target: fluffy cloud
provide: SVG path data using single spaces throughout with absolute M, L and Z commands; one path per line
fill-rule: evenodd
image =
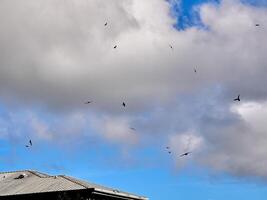
M 95 130 L 100 130 L 100 133 L 103 133 L 103 137 L 104 137 L 109 141 L 122 144 L 124 143 L 127 145 L 132 145 L 137 144 L 138 140 L 138 136 L 135 131 L 134 129 L 133 131 L 129 125 L 129 120 L 128 120 L 124 118 L 116 118 L 104 117 L 104 119 L 98 119 L 96 118 L 92 120 L 94 125 L 93 126 L 97 129 Z
M 226 171 L 232 174 L 240 176 L 251 176 L 266 177 L 267 172 L 265 167 L 267 163 L 265 158 L 267 151 L 266 147 L 267 143 L 267 139 L 266 135 L 267 127 L 265 119 L 267 115 L 267 103 L 257 103 L 251 102 L 232 106 L 232 112 L 237 113 L 241 120 L 237 123 L 233 123 L 216 130 L 216 127 L 209 130 L 214 132 L 212 133 L 207 130 L 206 142 L 208 142 L 205 156 L 200 158 L 200 162 L 213 168 L 220 171 Z
M 199 8 L 200 16 L 208 31 L 192 28 L 179 32 L 172 27 L 175 21 L 169 14 L 169 4 L 163 0 L 129 1 L 118 1 L 112 3 L 88 1 L 44 1 L 15 2 L 1 1 L 1 33 L 0 37 L 1 51 L 1 91 L 3 99 L 14 96 L 22 101 L 30 103 L 34 102 L 48 107 L 68 109 L 82 107 L 81 103 L 87 98 L 92 98 L 99 103 L 95 106 L 104 110 L 114 110 L 114 103 L 118 103 L 125 99 L 133 104 L 134 109 L 145 109 L 149 100 L 155 98 L 166 101 L 183 91 L 191 92 L 200 87 L 205 87 L 211 84 L 221 83 L 236 92 L 248 93 L 248 98 L 265 98 L 266 94 L 263 84 L 259 81 L 266 79 L 266 61 L 264 53 L 266 49 L 266 27 L 254 28 L 255 23 L 264 24 L 267 19 L 266 10 L 243 5 L 235 1 L 224 1 L 221 6 L 209 4 Z M 200 69 L 198 78 L 191 73 L 196 65 Z M 173 51 L 168 47 L 169 43 L 174 47 Z M 117 50 L 113 49 L 113 45 L 118 45 Z M 107 20 L 108 26 L 103 25 Z M 243 80 L 250 79 L 249 83 Z
M 30 123 L 26 130 L 34 130 L 39 139 L 52 140 L 67 133 L 68 137 L 85 137 L 97 135 L 110 142 L 132 146 L 146 140 L 144 144 L 155 145 L 159 141 L 169 143 L 177 154 L 186 149 L 187 141 L 191 138 L 190 147 L 196 154 L 192 158 L 201 165 L 236 175 L 267 177 L 267 173 L 264 167 L 264 155 L 267 151 L 265 142 L 267 138 L 263 131 L 267 129 L 264 123 L 267 94 L 265 86 L 267 78 L 266 58 L 267 44 L 267 8 L 253 7 L 236 0 L 225 0 L 218 4 L 204 4 L 195 8 L 202 24 L 197 27 L 190 27 L 180 32 L 173 27 L 177 20 L 171 15 L 170 6 L 180 1 L 146 0 L 87 1 L 81 0 L 30 0 L 26 2 L 6 0 L 2 0 L 0 4 L 0 93 L 2 101 L 7 107 L 18 105 L 18 107 L 42 107 L 43 114 L 39 115 L 31 114 L 28 120 L 22 120 L 21 114 L 0 121 L 4 128 L 0 129 L 0 137 L 11 137 L 23 134 L 20 129 L 11 133 L 9 128 L 10 124 L 21 126 L 25 122 Z M 232 100 L 237 94 L 241 94 L 243 104 L 233 106 Z M 133 125 L 139 130 L 136 134 L 128 129 Z M 61 118 L 63 120 L 48 120 L 47 113 L 52 114 L 52 119 Z M 121 105 L 122 101 L 128 102 L 125 110 Z M 83 105 L 88 99 L 94 102 L 89 105 Z M 261 27 L 254 27 L 257 22 Z M 192 70 L 197 68 L 197 74 Z M 112 48 L 117 45 L 117 49 Z
M 202 137 L 192 131 L 191 132 L 175 134 L 170 136 L 169 141 L 170 145 L 169 146 L 173 156 L 176 162 L 177 167 L 181 167 L 185 165 L 187 160 L 186 158 L 182 160 L 180 156 L 184 153 L 189 152 L 193 153 L 189 155 L 190 159 L 195 159 L 201 151 L 204 145 L 204 141 Z

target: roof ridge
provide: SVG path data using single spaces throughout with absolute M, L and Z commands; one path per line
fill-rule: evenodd
M 26 172 L 30 172 L 34 170 L 18 170 L 16 171 L 12 171 L 0 172 L 0 174 L 13 173 Z
M 26 170 L 29 172 L 39 177 L 40 178 L 47 178 L 52 176 L 38 171 L 32 170 Z
M 90 189 L 90 188 L 86 186 L 87 185 L 81 183 L 81 182 L 74 178 L 69 176 L 63 175 L 59 175 L 59 177 L 61 177 L 71 182 L 79 185 L 85 188 L 86 189 Z
M 51 177 L 51 175 L 47 174 L 34 170 L 26 169 L 26 170 L 8 171 L 4 172 L 0 172 L 0 174 L 5 174 L 9 173 L 7 174 L 14 173 L 23 173 L 28 172 L 33 174 L 34 175 L 40 177 L 38 178 L 42 178 Z

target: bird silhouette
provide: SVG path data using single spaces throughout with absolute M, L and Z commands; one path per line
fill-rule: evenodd
M 25 147 L 30 148 L 32 146 L 32 142 L 33 141 L 29 140 L 29 144 L 25 145 Z
M 117 45 L 116 45 L 112 48 L 116 49 L 117 47 Z
M 171 154 L 171 151 L 168 151 L 169 154 Z
M 173 49 L 173 46 L 171 45 L 168 46 L 172 49 Z
M 240 95 L 238 95 L 238 97 L 233 100 L 235 101 L 242 101 L 240 99 Z
M 195 69 L 194 67 L 194 72 L 197 73 L 196 67 Z
M 255 24 L 256 27 L 259 27 L 261 25 L 259 24 Z
M 188 155 L 192 153 L 193 152 L 187 152 L 182 154 L 181 153 L 180 157 L 183 157 Z
M 126 107 L 126 105 L 124 101 L 122 104 L 123 107 Z
M 93 102 L 92 101 L 89 101 L 85 102 L 85 104 L 89 104 Z
M 107 26 L 108 23 L 107 22 L 103 25 L 106 26 Z
M 137 130 L 133 127 L 130 127 L 131 130 L 135 131 Z
M 166 149 L 170 149 L 171 148 L 167 146 Z

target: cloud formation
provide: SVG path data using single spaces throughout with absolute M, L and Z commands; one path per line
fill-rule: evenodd
M 239 115 L 240 119 L 238 123 L 230 124 L 221 128 L 216 130 L 215 126 L 209 131 L 214 131 L 207 134 L 206 141 L 209 141 L 207 155 L 201 158 L 201 161 L 217 170 L 224 171 L 240 176 L 251 176 L 266 177 L 267 172 L 265 167 L 267 163 L 266 158 L 266 151 L 267 139 L 266 135 L 267 127 L 265 120 L 267 115 L 267 103 L 246 103 L 239 105 L 233 105 L 231 110 Z
M 153 145 L 162 142 L 170 142 L 178 155 L 184 148 L 186 138 L 192 138 L 192 144 L 188 148 L 196 152 L 192 158 L 200 165 L 239 176 L 254 176 L 267 177 L 264 158 L 267 153 L 266 143 L 267 137 L 264 131 L 267 127 L 264 123 L 267 97 L 266 85 L 267 75 L 267 61 L 266 57 L 267 47 L 267 9 L 263 7 L 254 7 L 235 0 L 224 0 L 219 4 L 208 3 L 195 8 L 203 25 L 196 27 L 189 27 L 181 32 L 174 28 L 176 21 L 170 10 L 172 4 L 162 0 L 118 0 L 114 1 L 54 0 L 28 0 L 27 2 L 4 0 L 0 3 L 0 93 L 2 102 L 8 107 L 16 105 L 20 107 L 42 107 L 42 114 L 30 114 L 28 130 L 33 130 L 39 139 L 50 140 L 65 134 L 76 137 L 88 137 L 88 134 L 99 135 L 107 141 L 131 146 L 140 143 Z M 16 137 L 7 129 L 11 122 L 17 126 L 22 124 L 20 115 L 8 113 L 9 119 L 1 119 L 0 137 Z M 233 104 L 232 99 L 241 93 L 242 104 Z M 61 122 L 48 119 L 47 112 L 56 118 L 63 116 Z M 132 133 L 128 128 L 134 125 L 139 133 Z M 128 102 L 125 110 L 121 105 L 122 101 Z M 88 99 L 94 102 L 89 105 L 83 105 Z M 15 135 L 22 134 L 19 130 Z M 261 27 L 255 27 L 256 22 Z M 11 120 L 16 118 L 19 122 Z

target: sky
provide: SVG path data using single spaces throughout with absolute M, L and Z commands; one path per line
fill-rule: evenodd
M 0 171 L 10 171 L 26 169 L 32 169 L 51 174 L 64 174 L 149 197 L 154 200 L 170 199 L 215 200 L 253 199 L 260 200 L 267 196 L 267 93 L 266 89 L 267 71 L 267 0 L 117 0 L 112 1 L 100 0 L 1 0 L 0 6 Z M 193 152 L 184 158 L 179 156 L 188 151 Z M 29 148 L 25 147 L 31 138 L 33 146 Z M 232 101 L 240 94 L 241 102 Z M 165 147 L 170 147 L 171 155 Z M 124 101 L 127 107 L 121 106 Z

